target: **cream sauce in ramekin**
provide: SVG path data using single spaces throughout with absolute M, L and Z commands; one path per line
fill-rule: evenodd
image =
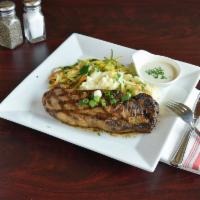
M 177 72 L 175 68 L 172 64 L 165 62 L 155 62 L 157 61 L 153 62 L 146 63 L 141 67 L 140 72 L 143 78 L 152 82 L 159 83 L 166 83 L 173 80 L 177 77 Z

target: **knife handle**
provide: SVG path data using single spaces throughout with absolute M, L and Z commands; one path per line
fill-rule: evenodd
M 170 160 L 170 164 L 175 167 L 180 167 L 182 164 L 183 160 L 186 150 L 187 146 L 191 136 L 191 134 L 193 130 L 191 129 L 189 129 L 186 133 L 181 141 L 181 142 L 178 148 L 174 153 L 172 156 L 172 159 Z

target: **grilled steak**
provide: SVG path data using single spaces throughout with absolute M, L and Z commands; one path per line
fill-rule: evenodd
M 150 96 L 146 94 L 142 93 L 135 96 L 126 101 L 120 101 L 123 95 L 121 92 L 113 90 L 114 91 L 109 91 L 112 96 L 116 100 L 115 104 L 110 103 L 110 100 L 106 94 L 107 91 L 101 90 L 103 95 L 102 98 L 106 100 L 106 106 L 98 105 L 94 107 L 87 105 L 81 105 L 80 102 L 81 100 L 88 99 L 93 95 L 94 91 L 90 90 L 82 90 L 66 89 L 61 86 L 58 86 L 46 92 L 43 97 L 43 104 L 47 112 L 54 117 L 59 120 L 69 125 L 87 128 L 91 128 L 97 130 L 102 130 L 113 133 L 117 133 L 121 134 L 126 133 L 131 133 L 135 132 L 140 133 L 150 133 L 155 126 L 156 125 L 159 111 L 159 107 L 157 102 Z

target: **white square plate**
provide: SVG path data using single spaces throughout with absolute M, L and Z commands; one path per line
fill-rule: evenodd
M 16 87 L 0 105 L 0 117 L 40 131 L 66 141 L 94 151 L 131 165 L 141 168 L 148 171 L 153 172 L 160 158 L 162 150 L 166 141 L 170 134 L 172 129 L 176 122 L 176 120 L 174 116 L 167 115 L 166 113 L 161 111 L 160 121 L 152 133 L 147 135 L 139 135 L 135 137 L 117 137 L 106 134 L 99 136 L 93 132 L 69 126 L 57 121 L 46 113 L 42 105 L 41 101 L 43 94 L 47 89 L 48 85 L 48 81 L 47 79 L 53 68 L 73 64 L 80 58 L 87 57 L 103 58 L 110 55 L 111 49 L 114 51 L 114 55 L 122 57 L 121 61 L 123 64 L 127 64 L 131 63 L 131 56 L 136 50 L 128 48 L 107 42 L 93 38 L 74 33 L 62 44 L 39 66 L 20 84 Z M 176 83 L 176 84 L 162 90 L 162 98 L 175 98 L 184 103 L 199 79 L 200 71 L 198 67 L 183 62 L 177 61 L 181 65 L 182 71 L 181 78 Z

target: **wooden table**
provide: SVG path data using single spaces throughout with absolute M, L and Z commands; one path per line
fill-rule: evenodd
M 134 199 L 145 200 L 192 199 L 196 200 L 200 199 L 200 177 L 191 173 L 179 170 L 160 163 L 154 173 L 149 173 L 68 143 L 22 126 L 0 119 L 0 200 L 86 200 L 93 199 L 97 200 L 114 199 Z M 33 45 L 26 42 L 15 50 L 0 49 L 0 102 L 66 38 L 73 32 L 81 33 L 137 49 L 143 49 L 198 65 L 200 65 L 200 0 L 189 0 L 172 1 L 146 0 L 116 0 L 104 1 L 80 0 L 74 1 L 57 0 L 55 1 L 43 1 L 43 11 L 46 17 L 47 35 L 47 41 Z M 18 16 L 22 17 L 22 8 L 21 1 L 16 0 Z M 27 91 L 32 89 L 27 87 Z

